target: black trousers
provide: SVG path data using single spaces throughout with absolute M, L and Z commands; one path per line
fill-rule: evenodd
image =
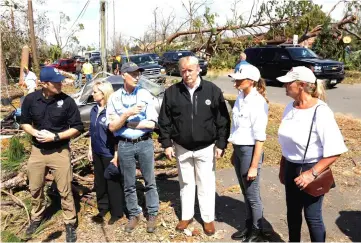
M 125 204 L 124 192 L 122 184 L 121 176 L 119 174 L 119 178 L 110 180 L 106 180 L 104 177 L 104 172 L 107 167 L 112 159 L 112 158 L 101 156 L 93 152 L 94 174 L 94 181 L 97 199 L 97 204 L 99 212 L 105 215 L 109 210 L 112 217 L 123 217 L 124 212 Z

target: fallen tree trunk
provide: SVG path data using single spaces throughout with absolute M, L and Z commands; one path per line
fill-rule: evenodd
M 16 176 L 6 181 L 2 182 L 1 183 L 0 188 L 5 190 L 17 188 L 21 187 L 26 186 L 26 182 L 27 178 L 26 174 L 22 172 L 19 172 Z

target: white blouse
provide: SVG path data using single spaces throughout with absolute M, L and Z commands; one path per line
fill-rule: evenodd
M 310 131 L 312 119 L 317 105 L 321 106 L 317 109 L 310 140 L 305 160 L 305 163 L 314 163 L 323 158 L 341 154 L 348 151 L 344 141 L 343 137 L 337 124 L 332 111 L 325 102 L 319 100 L 315 106 L 307 109 L 298 109 L 293 107 L 293 101 L 286 106 L 278 132 L 278 137 L 281 147 L 283 156 L 289 161 L 296 163 L 302 163 Z
M 256 88 L 253 88 L 249 94 L 245 98 L 242 90 L 239 94 L 232 110 L 232 121 L 231 133 L 230 137 L 228 141 L 236 145 L 255 145 L 256 141 L 266 141 L 266 130 L 268 119 L 268 105 L 264 97 L 258 92 Z

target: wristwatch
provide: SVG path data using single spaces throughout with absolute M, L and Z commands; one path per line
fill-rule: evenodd
M 58 133 L 55 133 L 54 140 L 54 142 L 60 141 L 60 138 Z
M 312 170 L 312 174 L 316 180 L 317 176 L 318 178 L 319 173 L 313 168 L 312 168 L 311 172 Z

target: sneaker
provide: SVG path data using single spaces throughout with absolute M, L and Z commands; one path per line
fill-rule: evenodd
M 125 231 L 128 233 L 132 232 L 138 223 L 140 219 L 140 215 L 136 216 L 130 216 L 130 217 L 126 226 L 125 227 Z
M 147 232 L 150 233 L 154 233 L 156 226 L 156 224 L 157 216 L 153 215 L 149 215 L 147 223 Z
M 40 225 L 42 221 L 41 220 L 39 221 L 31 221 L 30 224 L 26 230 L 25 237 L 28 239 L 30 239 L 32 235 L 36 232 L 37 229 Z
M 66 242 L 76 242 L 77 238 L 75 226 L 71 224 L 67 224 L 65 225 L 66 231 Z

